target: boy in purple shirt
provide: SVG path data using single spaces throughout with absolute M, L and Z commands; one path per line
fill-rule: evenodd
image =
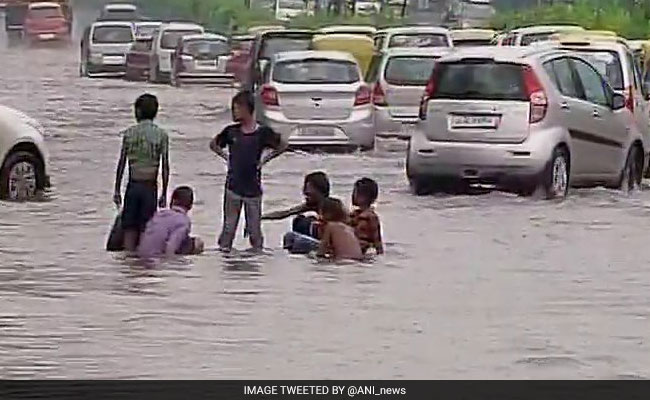
M 199 254 L 203 252 L 203 243 L 200 239 L 190 237 L 191 227 L 191 221 L 187 214 L 193 206 L 193 190 L 189 187 L 184 186 L 176 188 L 172 195 L 170 208 L 158 211 L 148 223 L 140 241 L 138 249 L 138 256 L 145 258 L 161 256 L 172 256 L 176 254 Z

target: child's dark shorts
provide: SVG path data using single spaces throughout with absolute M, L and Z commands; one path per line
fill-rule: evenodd
M 317 218 L 313 216 L 306 216 L 301 214 L 297 216 L 293 219 L 292 226 L 292 231 L 297 233 L 311 237 L 319 240 Z
M 154 182 L 142 182 L 130 181 L 127 186 L 124 202 L 124 206 L 122 214 L 122 227 L 126 230 L 133 230 L 144 231 L 147 223 L 153 216 L 157 210 L 157 184 Z

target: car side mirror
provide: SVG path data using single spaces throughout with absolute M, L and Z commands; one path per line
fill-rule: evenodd
M 626 101 L 625 97 L 621 94 L 617 93 L 614 93 L 612 97 L 612 102 L 611 106 L 612 110 L 619 110 L 625 107 L 625 103 Z

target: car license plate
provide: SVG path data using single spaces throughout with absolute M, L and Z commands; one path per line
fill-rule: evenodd
M 212 69 L 216 68 L 216 61 L 212 60 L 200 60 L 198 61 L 197 62 L 197 66 L 201 68 L 208 68 Z
M 54 34 L 41 34 L 38 36 L 40 40 L 51 40 L 55 38 L 57 36 Z
M 109 65 L 119 65 L 123 64 L 125 60 L 124 57 L 120 56 L 106 56 L 104 57 L 103 58 L 103 63 Z
M 451 115 L 451 128 L 489 128 L 493 129 L 498 127 L 499 121 L 499 116 L 479 115 Z
M 328 137 L 335 136 L 336 132 L 335 133 L 335 128 L 331 127 L 300 127 L 297 131 L 297 136 L 312 137 Z

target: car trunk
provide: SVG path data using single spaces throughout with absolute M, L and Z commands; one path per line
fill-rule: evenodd
M 278 94 L 278 100 L 280 107 L 286 118 L 290 119 L 333 120 L 345 119 L 349 117 L 354 106 L 357 87 L 359 85 L 342 84 L 301 85 L 280 84 L 274 84 Z
M 529 132 L 530 105 L 524 78 L 522 65 L 495 62 L 491 60 L 463 60 L 459 62 L 439 64 L 434 73 L 434 88 L 427 105 L 427 129 L 426 134 L 430 140 L 443 141 L 518 143 L 526 139 Z
M 419 105 L 424 89 L 429 78 L 437 57 L 423 57 L 401 56 L 392 58 L 387 62 L 384 75 L 385 81 L 385 87 L 381 89 L 385 91 L 385 100 L 391 117 L 398 119 L 415 119 L 418 117 Z

